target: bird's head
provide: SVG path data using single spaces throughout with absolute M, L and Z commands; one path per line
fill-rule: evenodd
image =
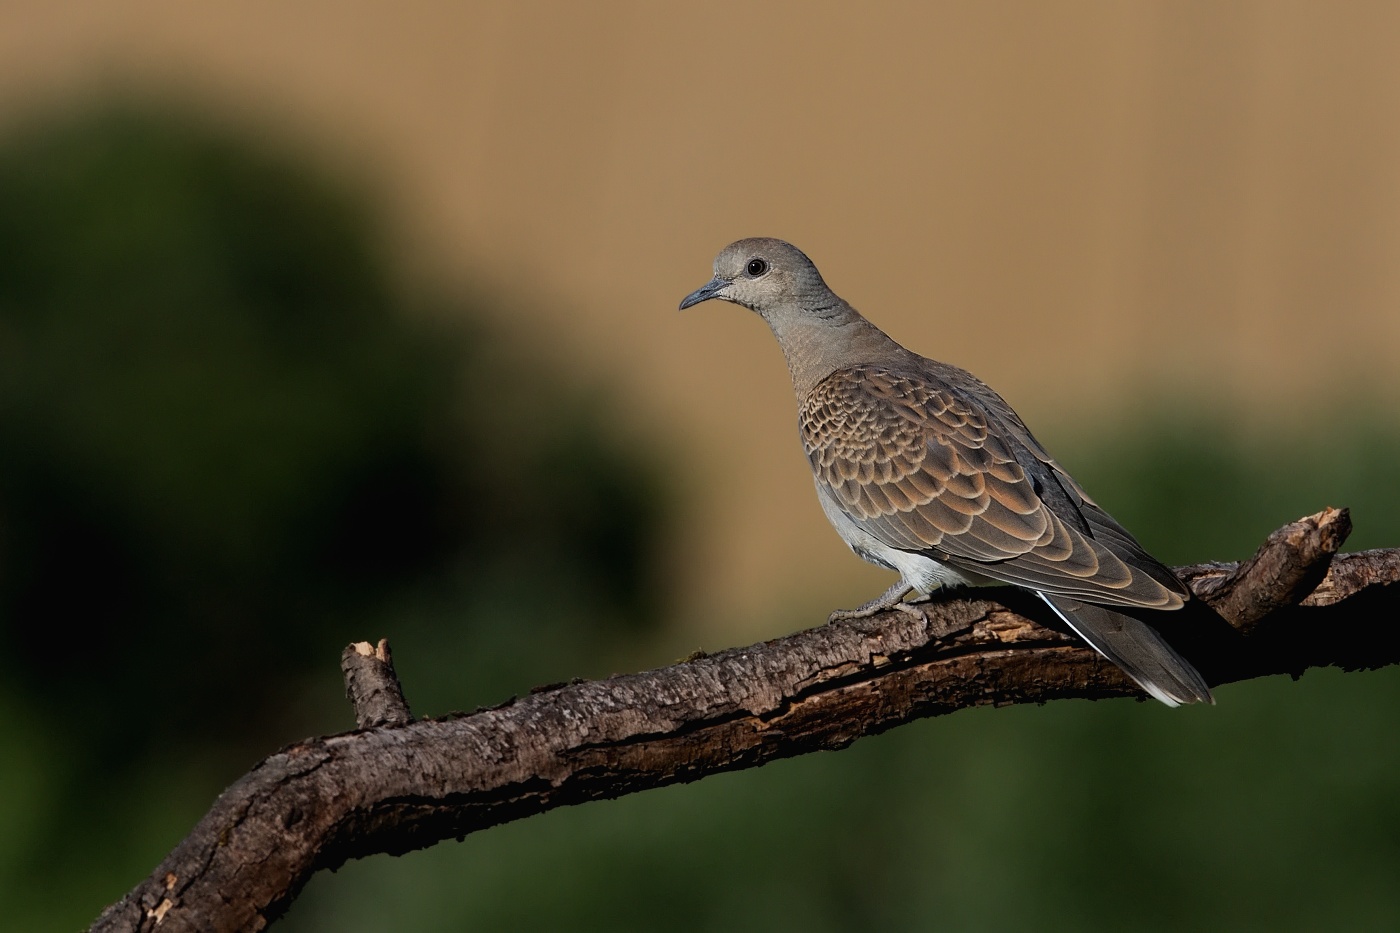
M 737 303 L 766 317 L 781 309 L 818 310 L 831 302 L 832 296 L 814 265 L 799 249 L 781 240 L 770 238 L 750 238 L 731 243 L 714 259 L 714 279 L 686 297 L 679 305 L 682 310 L 707 300 L 716 299 Z

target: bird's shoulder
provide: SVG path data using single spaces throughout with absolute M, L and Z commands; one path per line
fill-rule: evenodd
M 988 442 L 992 424 L 1002 421 L 996 403 L 1010 411 L 995 393 L 964 370 L 924 360 L 925 366 L 865 364 L 838 369 L 816 384 L 802 400 L 799 409 L 799 425 L 807 450 L 833 447 L 852 454 L 875 453 L 878 447 L 892 452 L 906 445 L 924 445 L 931 438 L 979 449 Z

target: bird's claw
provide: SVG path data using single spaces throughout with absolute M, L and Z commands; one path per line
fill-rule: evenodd
M 903 600 L 892 603 L 878 601 L 854 609 L 840 610 L 833 611 L 828 618 L 828 624 L 840 621 L 847 621 L 856 619 L 869 618 L 885 611 L 897 611 L 912 617 L 917 621 L 926 623 L 928 620 L 924 610 Z

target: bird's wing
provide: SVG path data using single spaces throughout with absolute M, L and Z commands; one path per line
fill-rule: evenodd
M 1127 530 L 1090 498 L 1074 479 L 1061 467 L 1032 434 L 1009 404 L 988 386 L 966 371 L 950 365 L 930 362 L 942 372 L 942 379 L 980 408 L 1012 438 L 1014 447 L 1024 462 L 1029 460 L 1031 472 L 1042 476 L 1042 496 L 1060 515 L 1073 514 L 1090 536 L 1133 565 L 1145 570 L 1179 595 L 1186 596 L 1187 591 L 1178 578 L 1147 552 Z
M 1000 398 L 980 383 L 973 388 L 927 373 L 862 366 L 838 371 L 819 383 L 803 402 L 798 416 L 802 441 L 816 479 L 861 529 L 889 547 L 915 552 L 1010 583 L 1057 595 L 1126 606 L 1177 608 L 1186 590 L 1169 570 L 1149 556 L 1125 530 L 1088 499 L 1068 475 L 1059 469 Z

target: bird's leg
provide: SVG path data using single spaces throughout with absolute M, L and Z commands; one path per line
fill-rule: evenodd
M 869 617 L 886 610 L 896 610 L 913 616 L 922 621 L 926 621 L 926 617 L 921 610 L 904 601 L 904 596 L 914 588 L 901 579 L 881 595 L 853 609 L 832 611 L 827 623 Z

